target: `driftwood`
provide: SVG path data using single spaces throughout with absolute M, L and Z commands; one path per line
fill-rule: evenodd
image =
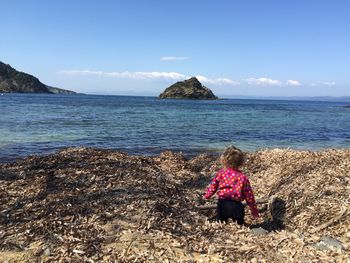
M 214 209 L 218 206 L 215 204 L 209 204 L 211 205 L 196 206 L 196 208 L 200 209 L 201 210 L 205 210 Z M 256 204 L 266 204 L 270 201 L 269 200 L 268 198 L 264 198 L 262 199 L 258 199 L 256 200 Z M 242 205 L 247 206 L 247 204 L 245 201 L 241 203 L 244 204 Z
M 310 229 L 310 233 L 315 233 L 321 230 L 326 228 L 336 222 L 340 220 L 344 215 L 347 210 L 346 208 L 344 209 L 342 209 L 342 210 L 339 214 L 323 224 L 311 230 Z

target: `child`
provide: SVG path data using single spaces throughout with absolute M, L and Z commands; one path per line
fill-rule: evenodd
M 250 208 L 253 217 L 259 217 L 259 213 L 255 201 L 254 196 L 248 177 L 241 172 L 238 168 L 244 163 L 244 156 L 241 150 L 233 146 L 227 148 L 220 158 L 221 163 L 223 164 L 224 168 L 218 171 L 208 187 L 206 194 L 204 195 L 204 199 L 208 199 L 214 195 L 216 191 L 218 196 L 217 213 L 217 219 L 226 223 L 230 217 L 240 225 L 244 225 L 244 217 L 245 213 L 243 204 L 241 202 L 245 200 Z

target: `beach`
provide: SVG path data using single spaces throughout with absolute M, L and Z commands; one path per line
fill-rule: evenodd
M 249 177 L 257 199 L 267 198 L 268 204 L 258 205 L 262 216 L 254 222 L 250 215 L 250 211 L 246 209 L 246 226 L 241 227 L 233 223 L 225 225 L 214 222 L 215 210 L 203 210 L 198 207 L 216 203 L 215 197 L 206 202 L 201 197 L 214 173 L 219 167 L 217 156 L 204 154 L 189 158 L 180 153 L 167 151 L 154 156 L 131 155 L 113 150 L 79 147 L 63 149 L 50 155 L 25 157 L 14 162 L 0 164 L 1 214 L 1 244 L 0 259 L 10 262 L 68 262 L 126 262 L 283 262 L 296 261 L 348 262 L 349 257 L 350 229 L 349 217 L 350 149 L 330 149 L 319 151 L 301 151 L 285 149 L 275 149 L 254 151 L 246 154 L 246 163 L 242 169 Z
M 26 1 L 1 1 L 0 36 L 0 263 L 127 263 L 131 262 L 192 263 L 221 262 L 225 263 L 350 262 L 350 15 L 350 1 L 158 1 Z

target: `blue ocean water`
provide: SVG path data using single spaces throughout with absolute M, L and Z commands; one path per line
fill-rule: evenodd
M 246 151 L 252 151 L 265 148 L 285 148 L 319 150 L 326 148 L 350 148 L 350 109 L 341 107 L 347 103 L 340 102 L 291 101 L 265 100 L 240 100 L 230 99 L 209 101 L 191 100 L 163 100 L 153 97 L 73 95 L 13 94 L 2 94 L 0 98 L 0 162 L 9 161 L 32 154 L 47 154 L 66 146 L 84 146 L 115 149 L 134 154 L 154 155 L 166 150 L 181 151 L 190 156 L 202 152 L 220 152 L 227 146 L 233 144 Z

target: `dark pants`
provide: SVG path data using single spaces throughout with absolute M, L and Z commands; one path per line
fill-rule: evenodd
M 232 200 L 224 199 L 220 199 L 218 200 L 217 209 L 217 220 L 223 222 L 227 223 L 229 218 L 230 218 L 235 222 L 236 222 L 240 225 L 244 225 L 244 219 L 245 213 L 243 204 L 241 202 Z

